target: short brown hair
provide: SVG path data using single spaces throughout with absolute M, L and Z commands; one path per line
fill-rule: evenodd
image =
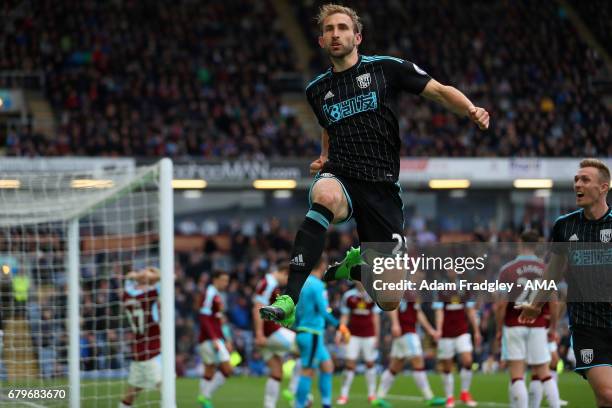
M 539 240 L 539 234 L 536 230 L 530 229 L 523 231 L 520 236 L 520 241 L 523 242 L 531 243 L 538 242 Z
M 600 180 L 606 183 L 610 184 L 611 177 L 609 168 L 607 166 L 604 162 L 598 159 L 592 158 L 586 158 L 581 161 L 579 167 L 581 168 L 592 167 L 598 169 Z
M 344 14 L 350 17 L 353 23 L 353 29 L 355 33 L 361 33 L 363 26 L 360 18 L 354 9 L 344 6 L 336 4 L 330 3 L 321 6 L 317 18 L 317 22 L 322 32 L 323 32 L 323 23 L 326 18 L 331 15 L 336 14 Z

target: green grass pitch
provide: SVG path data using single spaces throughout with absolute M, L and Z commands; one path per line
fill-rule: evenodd
M 263 395 L 266 378 L 258 377 L 232 377 L 214 394 L 213 403 L 215 408 L 248 408 L 261 407 L 263 403 Z M 504 373 L 486 375 L 480 374 L 473 375 L 472 394 L 479 403 L 479 407 L 508 407 L 508 376 Z M 125 383 L 117 381 L 102 381 L 98 382 L 83 380 L 81 395 L 83 408 L 116 408 Z M 584 408 L 595 406 L 593 394 L 587 382 L 574 373 L 566 372 L 559 377 L 560 398 L 569 401 L 569 407 Z M 390 392 L 389 401 L 397 408 L 422 407 L 426 406 L 419 399 L 420 395 L 410 375 L 399 375 Z M 197 407 L 196 398 L 198 391 L 198 379 L 179 378 L 176 383 L 177 408 Z M 363 375 L 356 375 L 349 397 L 348 408 L 369 408 L 365 383 Z M 67 401 L 37 401 L 33 404 L 29 403 L 17 403 L 0 398 L 0 407 L 67 407 Z M 147 392 L 138 398 L 135 407 L 159 407 L 159 392 Z M 430 373 L 430 383 L 435 394 L 442 397 L 442 384 L 440 376 Z M 334 376 L 334 402 L 338 395 L 342 376 Z M 312 384 L 315 400 L 314 407 L 320 407 L 316 381 Z M 289 404 L 281 399 L 277 408 L 289 408 Z M 455 376 L 456 398 L 459 393 L 459 378 Z M 3 391 L 7 391 L 6 384 L 2 384 Z M 463 405 L 457 404 L 458 408 Z M 283 387 L 287 386 L 285 381 Z
M 247 377 L 230 378 L 214 395 L 213 402 L 215 408 L 249 408 L 262 407 L 265 378 Z M 475 374 L 472 385 L 472 394 L 481 407 L 507 407 L 508 376 L 504 373 L 486 375 Z M 560 396 L 569 402 L 569 407 L 583 408 L 595 406 L 593 395 L 588 383 L 575 373 L 566 372 L 559 377 Z M 420 395 L 410 375 L 400 375 L 396 380 L 390 392 L 389 401 L 396 407 L 424 407 L 425 405 L 417 399 Z M 189 407 L 197 407 L 196 398 L 198 391 L 198 379 L 177 379 L 176 390 L 178 408 Z M 98 387 L 95 400 L 84 400 L 83 407 L 117 407 L 117 398 L 104 398 L 104 395 L 117 395 L 121 393 L 122 385 L 105 383 L 103 387 Z M 357 375 L 353 383 L 347 407 L 362 408 L 369 407 L 365 383 L 363 375 Z M 429 376 L 434 393 L 438 396 L 442 396 L 442 384 L 440 376 L 433 374 Z M 158 393 L 149 393 L 140 397 L 135 406 L 139 407 L 152 406 L 147 404 L 147 400 L 158 400 Z M 334 376 L 334 401 L 338 395 L 342 376 Z M 312 385 L 315 398 L 314 408 L 320 406 L 316 382 Z M 96 389 L 89 383 L 83 390 L 83 396 L 87 397 Z M 457 398 L 459 391 L 459 379 L 456 375 L 455 382 Z M 278 404 L 279 408 L 290 407 L 282 400 Z

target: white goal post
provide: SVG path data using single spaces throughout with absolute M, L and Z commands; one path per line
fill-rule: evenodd
M 165 158 L 152 165 L 137 167 L 132 159 L 72 158 L 60 159 L 38 158 L 3 158 L 0 162 L 0 331 L 0 406 L 97 407 L 116 407 L 125 394 L 136 335 L 132 332 L 130 315 L 125 313 L 123 296 L 128 291 L 125 277 L 128 272 L 152 267 L 160 269 L 160 281 L 156 287 L 158 299 L 151 307 L 151 321 L 159 322 L 159 341 L 162 352 L 154 358 L 161 364 L 161 383 L 158 389 L 141 393 L 134 406 L 175 407 L 174 239 L 173 214 L 172 161 Z

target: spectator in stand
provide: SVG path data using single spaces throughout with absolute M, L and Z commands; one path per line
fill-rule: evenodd
M 86 3 L 71 1 L 61 3 L 45 0 L 32 4 L 25 14 L 10 10 L 18 5 L 9 5 L 6 14 L 11 19 L 0 26 L 0 43 L 6 44 L 0 55 L 0 69 L 44 71 L 47 96 L 60 118 L 58 136 L 50 138 L 26 128 L 19 132 L 12 131 L 6 141 L 7 153 L 11 155 L 62 155 L 145 156 L 251 158 L 316 154 L 319 143 L 305 136 L 293 113 L 282 104 L 279 93 L 273 90 L 274 80 L 282 73 L 295 71 L 295 58 L 287 40 L 275 23 L 276 18 L 270 1 L 248 2 L 233 0 L 205 3 L 161 1 L 154 4 L 128 3 Z M 249 47 L 244 47 L 242 38 L 249 38 Z
M 583 41 L 561 5 L 551 2 L 528 2 L 510 3 L 479 0 L 466 5 L 460 2 L 451 2 L 442 7 L 430 2 L 382 2 L 370 8 L 366 0 L 355 0 L 350 5 L 361 14 L 368 31 L 368 42 L 359 47 L 361 52 L 371 55 L 371 50 L 394 56 L 413 55 L 414 59 L 427 60 L 431 66 L 421 66 L 426 71 L 444 82 L 456 84 L 473 98 L 475 104 L 489 107 L 493 120 L 491 131 L 496 137 L 478 132 L 463 121 L 417 98 L 403 98 L 398 112 L 405 112 L 399 118 L 403 156 L 485 156 L 612 156 L 612 146 L 607 142 L 611 131 L 609 115 L 591 83 L 592 78 L 606 77 L 604 59 Z M 595 31 L 609 25 L 610 8 L 601 1 L 585 2 L 573 1 L 579 3 L 585 19 Z M 293 4 L 308 37 L 315 38 L 320 34 L 311 17 L 325 0 Z M 320 59 L 312 64 L 314 72 L 320 72 L 329 65 L 322 55 Z

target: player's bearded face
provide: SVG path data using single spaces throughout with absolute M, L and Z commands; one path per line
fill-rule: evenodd
M 353 23 L 350 17 L 344 14 L 333 14 L 325 19 L 323 26 L 323 32 L 321 37 L 319 37 L 319 44 L 326 52 L 330 57 L 337 58 L 342 58 L 352 53 L 361 42 L 361 34 L 354 32 Z

